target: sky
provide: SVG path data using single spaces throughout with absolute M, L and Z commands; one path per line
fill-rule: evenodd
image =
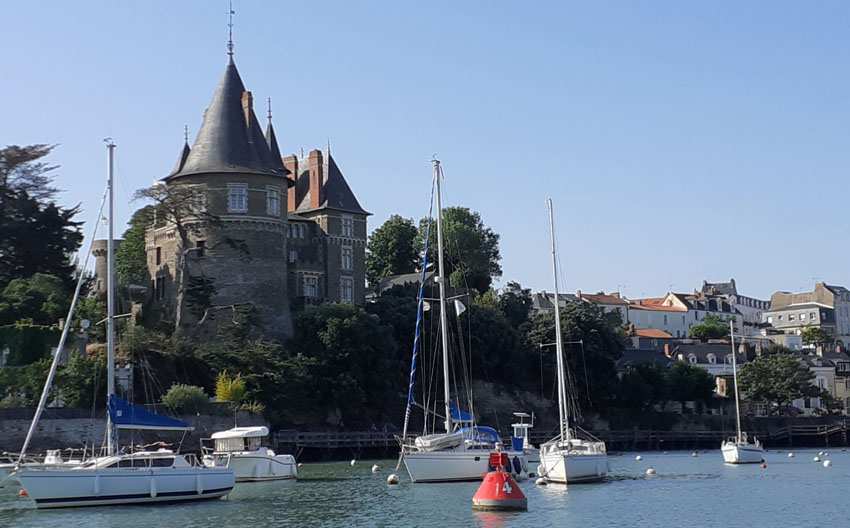
M 552 290 L 546 198 L 553 199 L 562 291 L 618 291 L 632 298 L 691 291 L 703 281 L 736 280 L 739 293 L 765 299 L 773 292 L 809 290 L 816 279 L 850 286 L 850 245 L 845 198 L 850 199 L 850 1 L 664 1 L 522 2 L 472 1 L 388 2 L 352 1 L 268 2 L 236 0 L 233 33 L 236 64 L 261 116 L 270 96 L 277 135 L 283 155 L 331 145 L 332 153 L 362 206 L 371 213 L 370 231 L 394 214 L 418 220 L 428 212 L 433 154 L 443 162 L 445 204 L 471 207 L 500 236 L 503 274 L 497 286 L 513 280 L 534 291 Z M 91 232 L 106 180 L 106 136 L 116 142 L 116 233 L 122 233 L 132 212 L 144 204 L 131 199 L 134 192 L 169 173 L 182 147 L 184 125 L 188 125 L 191 143 L 226 63 L 228 3 L 221 0 L 121 2 L 0 1 L 0 46 L 5 51 L 0 86 L 0 145 L 58 144 L 48 161 L 60 165 L 56 182 L 64 205 L 82 204 L 86 233 Z

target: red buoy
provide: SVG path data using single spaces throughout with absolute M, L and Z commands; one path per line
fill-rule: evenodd
M 490 453 L 489 465 L 497 470 L 484 474 L 482 483 L 472 499 L 473 509 L 504 510 L 527 510 L 527 500 L 510 473 L 503 470 L 504 467 L 509 466 L 509 458 L 507 453 L 495 452 Z
M 20 489 L 18 493 L 18 494 L 20 497 L 24 497 L 28 495 L 27 491 L 24 489 Z

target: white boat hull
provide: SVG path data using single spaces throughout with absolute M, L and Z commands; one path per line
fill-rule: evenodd
M 427 452 L 407 452 L 403 454 L 403 460 L 413 483 L 436 482 L 467 481 L 481 480 L 483 474 L 489 471 L 489 450 L 456 449 Z M 513 466 L 515 457 L 522 466 L 524 457 L 522 453 L 508 451 L 507 453 Z M 523 465 L 527 467 L 527 462 Z
M 569 484 L 574 483 L 599 481 L 606 477 L 609 471 L 607 454 L 603 453 L 593 454 L 569 454 L 559 450 L 555 450 L 540 455 L 540 464 L 538 468 L 539 475 L 549 482 Z
M 279 455 L 273 456 L 253 454 L 235 454 L 229 457 L 225 455 L 215 455 L 209 459 L 205 458 L 204 464 L 210 467 L 226 467 L 233 470 L 236 482 L 293 479 L 297 477 L 297 465 L 293 455 Z
M 21 469 L 16 477 L 28 494 L 36 503 L 37 508 L 52 508 L 103 505 L 213 499 L 224 496 L 232 490 L 234 483 L 234 473 L 227 469 L 202 468 L 198 467 L 183 468 L 166 467 L 158 468 L 80 469 Z
M 762 447 L 754 444 L 747 443 L 725 442 L 721 445 L 721 449 L 725 463 L 734 464 L 761 463 L 764 458 L 764 451 Z

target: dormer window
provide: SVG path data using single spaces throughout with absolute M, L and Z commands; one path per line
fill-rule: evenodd
M 706 357 L 709 364 L 716 364 L 716 356 L 713 354 L 708 354 L 707 357 Z
M 247 212 L 247 186 L 240 184 L 228 184 L 228 212 Z
M 690 354 L 689 353 L 688 358 L 689 363 L 694 364 L 698 363 L 697 362 L 697 359 L 695 355 L 694 354 Z

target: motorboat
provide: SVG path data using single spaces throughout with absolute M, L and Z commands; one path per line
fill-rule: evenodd
M 513 434 L 512 437 L 512 446 L 514 450 L 522 450 L 529 464 L 540 462 L 539 449 L 533 446 L 529 438 L 529 429 L 533 428 L 534 415 L 523 412 L 514 412 L 513 415 L 519 419 L 519 423 L 512 423 Z M 527 418 L 531 418 L 531 423 L 525 422 Z
M 262 440 L 270 434 L 266 426 L 255 426 L 253 427 L 237 427 L 224 431 L 214 433 L 210 438 L 214 443 L 214 449 L 204 448 L 203 463 L 208 467 L 225 467 L 233 470 L 236 482 L 272 480 L 293 479 L 297 477 L 297 467 L 295 457 L 287 454 L 279 455 L 269 448 L 262 445 Z

